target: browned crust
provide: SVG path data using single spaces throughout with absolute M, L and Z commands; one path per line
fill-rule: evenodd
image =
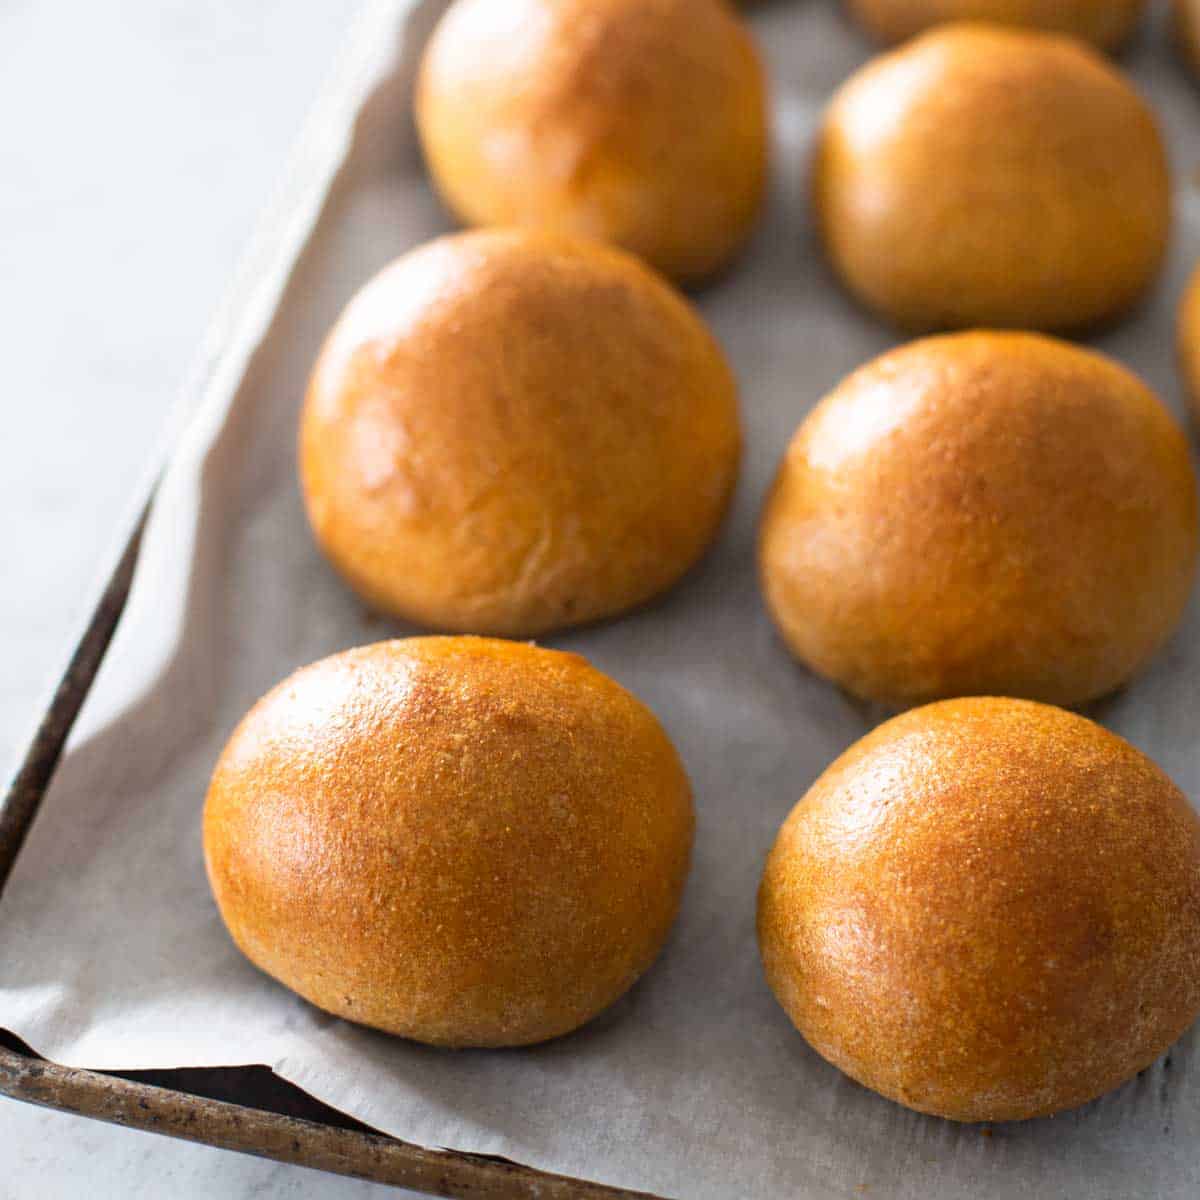
M 486 231 L 439 239 L 399 259 L 360 291 L 332 332 L 312 375 L 301 424 L 300 469 L 307 510 L 317 540 L 336 567 L 371 604 L 398 616 L 445 631 L 528 636 L 624 612 L 675 584 L 713 541 L 739 473 L 740 435 L 735 381 L 716 342 L 692 307 L 666 283 L 630 256 L 595 243 L 526 231 Z
M 673 922 L 688 869 L 693 823 L 689 783 L 675 751 L 651 713 L 630 694 L 575 655 L 485 638 L 426 638 L 382 643 L 345 652 L 299 671 L 258 702 L 235 732 L 216 767 L 205 806 L 204 846 L 213 892 L 232 937 L 251 961 L 325 1011 L 421 1041 L 452 1046 L 520 1045 L 552 1038 L 578 1027 L 623 994 L 656 957 Z
M 848 289 L 865 304 L 906 329 L 917 331 L 980 326 L 1074 331 L 1111 319 L 1136 303 L 1160 269 L 1169 233 L 1171 205 L 1168 160 L 1153 112 L 1121 74 L 1102 56 L 1073 38 L 968 24 L 944 26 L 874 60 L 844 83 L 829 106 L 819 137 L 813 173 L 814 207 L 827 252 Z
M 432 175 L 448 204 L 466 224 L 532 226 L 611 241 L 639 255 L 676 280 L 692 283 L 720 270 L 741 245 L 758 215 L 764 192 L 769 147 L 765 76 L 748 27 L 724 0 L 504 0 L 459 0 L 448 11 L 427 46 L 416 93 L 417 120 Z
M 902 705 L 964 694 L 1010 694 L 1072 705 L 1103 695 L 1123 682 L 1154 654 L 1178 624 L 1193 583 L 1197 548 L 1196 485 L 1185 435 L 1158 398 L 1125 369 L 1095 353 L 1034 334 L 972 333 L 925 339 L 890 352 L 852 374 L 811 412 L 794 437 L 764 507 L 760 538 L 761 581 L 770 611 L 793 652 L 812 668 L 862 696 Z
M 961 1121 L 1024 1119 L 1076 1106 L 1104 1093 L 1147 1066 L 1183 1032 L 1200 1009 L 1200 826 L 1185 797 L 1153 763 L 1124 741 L 1081 717 L 1028 701 L 983 698 L 943 702 L 896 717 L 856 744 L 826 771 L 786 821 L 766 865 L 759 897 L 758 933 L 767 977 L 779 1001 L 813 1048 L 858 1081 L 912 1108 Z

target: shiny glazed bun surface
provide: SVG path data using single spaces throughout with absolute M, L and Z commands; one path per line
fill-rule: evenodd
M 675 751 L 653 715 L 634 697 L 576 655 L 478 638 L 426 638 L 387 642 L 347 651 L 300 670 L 257 703 L 233 734 L 215 770 L 204 811 L 204 844 L 209 876 L 220 911 L 237 946 L 261 969 L 329 1013 L 420 1041 L 449 1046 L 505 1046 L 537 1042 L 571 1031 L 617 1000 L 654 961 L 674 920 L 688 869 L 693 823 L 689 783 Z
M 781 1005 L 814 1049 L 856 1080 L 907 1107 L 961 1121 L 1017 1120 L 1051 1113 L 1093 1100 L 1151 1064 L 1191 1023 L 1200 1007 L 1200 826 L 1185 797 L 1153 763 L 1123 740 L 1075 714 L 1022 700 L 980 698 L 945 702 L 905 713 L 856 743 L 824 773 L 787 819 L 770 854 L 760 888 L 758 930 L 766 976 Z
M 766 501 L 760 532 L 760 568 L 766 604 L 796 657 L 858 696 L 900 705 L 969 694 L 1008 694 L 1075 706 L 1123 684 L 1162 645 L 1179 621 L 1192 585 L 1197 551 L 1197 490 L 1186 437 L 1161 402 L 1131 373 L 1100 355 L 1036 334 L 970 333 L 923 339 L 887 353 L 850 375 L 812 411 L 795 434 Z
M 918 331 L 979 326 L 1029 328 L 1050 331 L 1081 329 L 1112 318 L 1133 305 L 1156 275 L 1165 250 L 1170 222 L 1170 182 L 1164 145 L 1151 109 L 1117 70 L 1098 53 L 1071 38 L 962 23 L 941 27 L 871 61 L 844 84 L 830 104 L 820 132 L 812 179 L 817 220 L 832 264 L 848 288 L 862 303 L 903 327 Z
M 765 78 L 751 35 L 730 5 L 715 0 L 456 0 L 434 33 L 422 63 L 416 99 L 418 125 L 431 173 L 448 205 L 468 225 L 528 225 L 615 242 L 680 282 L 697 282 L 725 265 L 747 236 L 762 204 L 768 151 Z
M 393 615 L 449 632 L 527 636 L 620 613 L 665 592 L 697 560 L 715 536 L 737 480 L 740 439 L 735 382 L 717 344 L 692 307 L 662 279 L 626 253 L 580 239 L 514 230 L 483 231 L 438 239 L 397 260 L 357 294 L 330 335 L 313 372 L 301 423 L 300 470 L 307 511 L 318 542 L 338 570 L 369 603 Z

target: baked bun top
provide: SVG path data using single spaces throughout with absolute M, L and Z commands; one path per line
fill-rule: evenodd
M 1074 38 L 978 24 L 954 24 L 937 28 L 873 60 L 842 85 L 830 104 L 820 133 L 813 178 L 816 213 L 829 255 L 846 285 L 862 302 L 903 327 L 920 332 L 962 327 L 1012 327 L 1056 331 L 1088 327 L 1114 317 L 1137 301 L 1161 266 L 1170 226 L 1170 181 L 1165 150 L 1153 112 L 1111 62 Z
M 809 414 L 792 441 L 766 502 L 760 540 L 762 579 L 768 606 L 794 654 L 859 696 L 902 705 L 965 694 L 1009 694 L 1073 706 L 1105 694 L 1123 682 L 1151 657 L 1179 623 L 1194 579 L 1197 548 L 1197 487 L 1186 436 L 1158 398 L 1129 371 L 1096 353 L 1040 335 L 978 332 L 923 339 L 891 351 L 851 374 Z
M 308 514 L 318 541 L 337 568 L 370 603 L 401 618 L 446 631 L 526 636 L 621 613 L 665 591 L 696 561 L 715 536 L 737 480 L 740 440 L 736 384 L 717 343 L 693 308 L 667 283 L 631 256 L 596 243 L 531 231 L 499 230 L 449 236 L 424 245 L 388 266 L 353 299 L 329 337 L 313 372 L 301 424 L 300 467 Z
M 573 1029 L 616 1000 L 654 960 L 675 918 L 688 868 L 693 822 L 689 783 L 674 748 L 653 715 L 635 697 L 576 655 L 485 638 L 419 638 L 361 646 L 302 669 L 261 699 L 234 732 L 214 772 L 204 812 L 205 852 L 216 900 L 235 942 L 256 965 L 328 1012 L 422 1041 L 450 1045 L 516 1045 L 548 1039 Z
M 764 194 L 769 144 L 765 75 L 749 31 L 731 6 L 718 0 L 459 0 L 451 5 L 428 43 L 416 90 L 417 121 L 432 176 L 450 207 L 468 225 L 525 225 L 600 239 L 621 245 L 679 282 L 696 283 L 725 265 L 744 240 L 758 215 Z
M 1153 763 L 1126 742 L 1084 718 L 1047 706 L 1010 699 L 977 698 L 943 702 L 911 711 L 875 729 L 830 766 L 785 822 L 767 863 L 760 894 L 759 933 L 768 978 L 783 1007 L 815 1049 L 860 1082 L 913 1108 L 963 1121 L 1020 1119 L 1055 1112 L 1093 1099 L 1147 1066 L 1181 1034 L 1200 1009 L 1200 826 L 1185 797 Z

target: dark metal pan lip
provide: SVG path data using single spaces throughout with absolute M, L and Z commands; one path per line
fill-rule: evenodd
M 8 1047 L 0 1043 L 0 1094 L 45 1107 L 114 1124 L 282 1162 L 460 1200 L 665 1200 L 648 1193 L 632 1191 L 548 1172 L 494 1156 L 426 1148 L 362 1128 L 348 1128 L 166 1088 L 116 1075 L 61 1066 Z

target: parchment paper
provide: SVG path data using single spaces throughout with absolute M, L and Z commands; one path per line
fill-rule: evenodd
M 377 1127 L 423 1144 L 505 1155 L 533 1165 L 690 1199 L 715 1197 L 1193 1197 L 1200 1193 L 1200 1072 L 1193 1033 L 1143 1076 L 1086 1109 L 1050 1120 L 995 1128 L 991 1134 L 912 1114 L 854 1085 L 809 1050 L 772 999 L 761 977 L 754 937 L 754 901 L 761 863 L 782 818 L 825 765 L 883 715 L 857 706 L 789 660 L 762 612 L 752 563 L 756 512 L 776 462 L 802 414 L 846 372 L 894 342 L 894 335 L 849 304 L 819 261 L 801 188 L 813 125 L 831 90 L 871 52 L 829 0 L 776 0 L 753 15 L 774 79 L 776 147 L 772 203 L 751 248 L 732 273 L 697 296 L 740 375 L 748 447 L 735 510 L 714 551 L 684 585 L 650 610 L 547 643 L 578 650 L 653 706 L 677 743 L 696 787 L 699 840 L 681 921 L 662 960 L 620 1005 L 581 1032 L 535 1050 L 453 1053 L 422 1048 L 326 1017 L 249 967 L 224 935 L 204 879 L 198 826 L 208 773 L 230 729 L 255 698 L 298 665 L 352 645 L 414 631 L 370 616 L 327 567 L 309 538 L 294 480 L 295 423 L 307 373 L 324 332 L 358 284 L 400 251 L 450 227 L 425 183 L 407 108 L 413 56 L 439 6 L 381 0 L 369 6 L 295 167 L 299 181 L 218 340 L 223 351 L 157 501 L 129 609 L 78 732 L 0 908 L 0 1023 L 58 1062 L 106 1069 L 264 1063 L 317 1096 Z M 1167 51 L 1156 26 L 1124 61 L 1157 105 L 1169 135 L 1178 185 L 1178 222 L 1170 265 L 1148 305 L 1098 344 L 1135 368 L 1181 411 L 1171 349 L 1174 305 L 1200 246 L 1200 217 L 1189 178 L 1200 157 L 1200 98 Z M 1149 671 L 1091 713 L 1153 755 L 1194 799 L 1200 794 L 1200 609 L 1194 601 L 1182 631 Z

